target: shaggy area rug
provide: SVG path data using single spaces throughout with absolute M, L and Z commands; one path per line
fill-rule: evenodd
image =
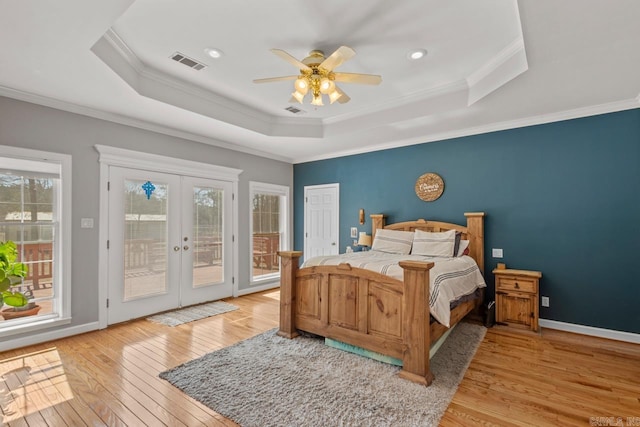
M 369 359 L 324 345 L 324 340 L 305 336 L 291 340 L 275 336 L 275 329 L 163 372 L 160 376 L 203 404 L 245 427 L 284 426 L 437 426 L 486 331 L 483 326 L 466 323 L 459 323 L 430 362 L 435 379 L 430 387 L 421 386 L 397 377 L 398 367 Z
M 169 326 L 176 326 L 215 315 L 237 310 L 238 307 L 222 301 L 215 301 L 217 302 L 208 303 L 159 314 L 148 317 L 147 320 Z

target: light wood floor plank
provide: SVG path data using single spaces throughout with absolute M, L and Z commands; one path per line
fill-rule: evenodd
M 60 426 L 68 425 L 75 426 L 87 425 L 87 424 L 67 401 L 67 398 L 58 390 L 56 384 L 50 379 L 55 378 L 57 366 L 48 362 L 42 355 L 47 349 L 33 352 L 19 360 L 13 361 L 23 365 L 27 365 L 31 368 L 23 385 L 29 395 L 37 397 L 42 407 L 39 411 L 47 425 Z
M 148 365 L 142 357 L 135 357 L 131 355 L 124 357 L 122 351 L 117 346 L 116 342 L 108 337 L 104 337 L 99 342 L 101 354 L 110 359 L 104 361 L 116 376 L 126 378 L 154 402 L 155 407 L 164 412 L 166 407 L 171 411 L 171 415 L 176 417 L 179 422 L 190 426 L 205 425 L 204 421 L 198 419 L 196 415 L 201 415 L 205 420 L 211 417 L 196 406 L 187 401 L 184 394 L 157 377 L 158 370 L 148 369 Z
M 176 327 L 169 327 L 140 319 L 112 326 L 107 329 L 21 349 L 0 353 L 0 405 L 2 420 L 8 426 L 84 425 L 133 426 L 153 425 L 222 427 L 237 425 L 191 398 L 158 377 L 159 372 L 279 326 L 278 291 L 267 291 L 225 301 L 240 307 L 234 311 Z M 543 329 L 541 336 L 502 328 L 492 328 L 487 333 L 441 421 L 442 426 L 589 426 L 589 417 L 615 417 L 640 416 L 640 345 L 631 344 Z

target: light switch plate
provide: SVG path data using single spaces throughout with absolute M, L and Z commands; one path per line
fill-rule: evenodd
M 497 249 L 493 248 L 492 251 L 492 257 L 495 258 L 503 258 L 503 249 Z
M 81 228 L 93 228 L 94 226 L 94 219 L 92 218 L 81 218 Z
M 353 238 L 357 238 L 358 236 L 358 231 L 357 227 L 351 227 L 350 232 L 350 237 Z

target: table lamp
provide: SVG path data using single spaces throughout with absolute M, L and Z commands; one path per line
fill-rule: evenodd
M 363 246 L 362 251 L 367 251 L 369 246 L 371 246 L 372 242 L 372 238 L 371 236 L 366 234 L 366 232 L 361 232 L 359 233 L 358 246 Z

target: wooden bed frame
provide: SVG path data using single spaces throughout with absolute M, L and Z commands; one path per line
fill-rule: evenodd
M 429 365 L 429 351 L 431 343 L 435 342 L 448 328 L 437 322 L 430 323 L 429 290 L 429 271 L 433 266 L 433 262 L 403 261 L 399 264 L 404 270 L 404 281 L 371 271 L 352 267 L 347 263 L 336 266 L 317 266 L 299 269 L 299 259 L 302 255 L 302 251 L 280 251 L 281 262 L 280 323 L 278 335 L 288 338 L 295 338 L 300 330 L 347 343 L 402 360 L 404 365 L 398 376 L 428 386 L 434 380 Z M 372 239 L 379 228 L 408 231 L 421 230 L 434 232 L 452 230 L 460 231 L 463 239 L 470 240 L 469 255 L 474 258 L 483 273 L 484 267 L 484 213 L 465 213 L 467 226 L 441 222 L 419 220 L 386 225 L 384 214 L 372 215 Z M 483 294 L 480 298 L 460 303 L 451 313 L 451 325 L 455 324 L 475 308 L 482 304 Z

